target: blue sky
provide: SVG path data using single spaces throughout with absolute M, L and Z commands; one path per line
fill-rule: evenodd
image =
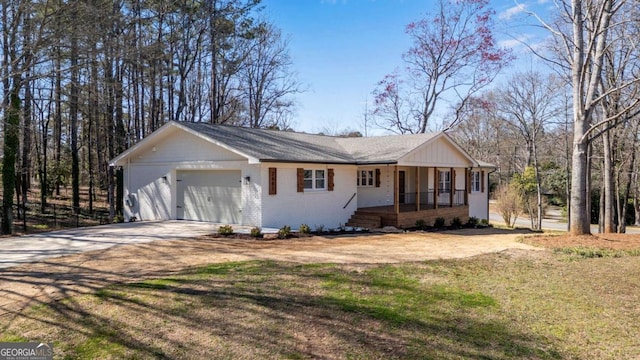
M 308 90 L 296 96 L 297 110 L 293 124 L 295 131 L 318 132 L 324 129 L 341 130 L 348 128 L 361 131 L 366 101 L 371 109 L 372 94 L 376 84 L 386 75 L 403 66 L 401 56 L 409 48 L 410 42 L 404 31 L 406 24 L 423 17 L 435 6 L 435 2 L 424 0 L 262 0 L 264 14 L 278 27 L 289 40 L 289 48 L 297 78 Z M 518 59 L 512 67 L 528 71 L 541 66 L 517 40 L 535 45 L 547 35 L 532 24 L 536 21 L 527 15 L 527 11 L 534 11 L 544 17 L 553 4 L 548 0 L 537 0 L 525 1 L 501 0 L 491 2 L 490 6 L 496 11 L 494 32 L 501 45 L 512 49 Z M 369 134 L 381 134 L 381 130 L 370 129 Z

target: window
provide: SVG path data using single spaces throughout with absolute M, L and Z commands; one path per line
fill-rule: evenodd
M 318 190 L 326 188 L 325 183 L 326 185 L 325 176 L 325 170 L 311 169 L 304 169 L 304 176 L 303 180 L 304 184 L 304 190 Z
M 472 171 L 471 174 L 471 191 L 474 192 L 480 192 L 481 190 L 481 179 L 480 172 L 478 171 Z
M 364 187 L 373 187 L 374 185 L 374 171 L 372 170 L 359 170 L 357 174 L 357 186 Z
M 451 190 L 451 176 L 450 171 L 440 171 L 439 174 L 439 184 L 438 193 L 449 193 Z
M 473 171 L 472 173 L 472 177 L 471 184 L 472 192 L 480 192 L 481 190 L 481 175 L 479 171 Z

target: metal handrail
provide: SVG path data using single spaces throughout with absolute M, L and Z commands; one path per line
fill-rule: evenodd
M 358 194 L 354 192 L 354 193 L 344 206 L 343 209 L 345 209 L 356 196 Z

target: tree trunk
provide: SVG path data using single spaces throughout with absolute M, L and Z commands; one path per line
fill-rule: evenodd
M 588 144 L 584 141 L 574 141 L 572 161 L 571 188 L 570 207 L 571 211 L 570 224 L 570 234 L 575 235 L 579 235 L 590 234 L 590 216 L 588 206 L 588 198 L 590 195 L 588 190 L 587 179 L 589 175 L 587 163 L 587 152 Z M 582 136 L 577 129 L 573 137 L 578 139 Z M 581 127 L 580 121 L 575 121 L 575 125 L 576 129 Z M 586 126 L 586 121 L 583 120 L 583 127 Z M 585 128 L 582 133 L 586 132 Z
M 2 166 L 3 200 L 1 230 L 2 234 L 11 234 L 13 231 L 13 199 L 15 192 L 15 171 L 16 157 L 19 144 L 20 110 L 21 105 L 19 95 L 19 89 L 14 87 L 9 95 L 10 101 L 10 105 L 7 113 L 4 131 L 4 147 L 3 145 L 4 154 Z M 16 83 L 14 86 L 20 85 Z
M 612 160 L 611 137 L 610 129 L 603 133 L 602 141 L 603 139 L 603 181 L 604 203 L 601 207 L 603 214 L 601 214 L 602 224 L 602 233 L 615 233 L 614 217 L 613 213 L 614 207 L 614 185 Z
M 72 28 L 70 51 L 70 77 L 71 75 L 69 103 L 70 137 L 71 166 L 72 188 L 72 204 L 74 213 L 78 214 L 80 210 L 79 180 L 80 176 L 78 140 L 78 112 L 79 90 L 78 48 L 77 30 Z
M 640 121 L 636 121 L 634 129 L 632 132 L 633 139 L 631 149 L 631 157 L 628 164 L 627 173 L 627 178 L 626 185 L 624 193 L 622 200 L 623 205 L 621 211 L 619 211 L 618 226 L 618 233 L 626 233 L 626 229 L 627 205 L 629 201 L 631 193 L 631 188 L 633 181 L 634 173 L 633 171 L 635 167 L 636 159 L 638 148 L 638 131 L 640 127 Z M 638 210 L 636 210 L 636 219 L 638 219 Z

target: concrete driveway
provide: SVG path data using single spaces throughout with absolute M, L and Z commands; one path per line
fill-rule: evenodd
M 0 238 L 0 268 L 5 268 L 25 263 L 39 261 L 47 258 L 74 254 L 88 251 L 104 249 L 120 245 L 144 243 L 160 240 L 171 240 L 191 238 L 213 233 L 217 231 L 219 224 L 190 221 L 151 221 L 145 222 L 122 223 L 64 230 L 14 237 Z

